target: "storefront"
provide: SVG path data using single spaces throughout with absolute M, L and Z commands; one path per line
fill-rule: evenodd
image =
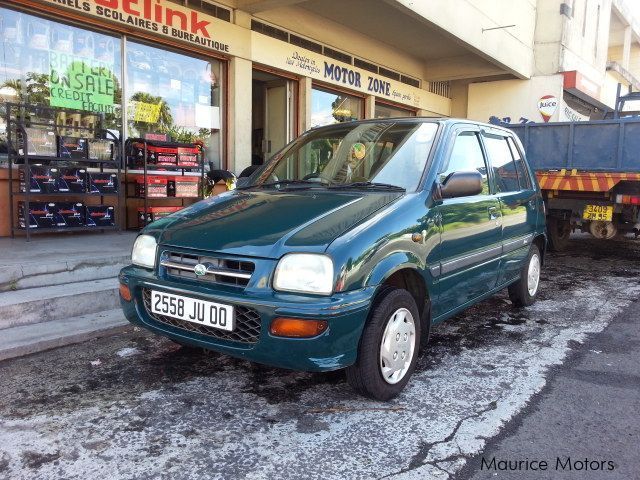
M 197 144 L 207 168 L 222 168 L 238 173 L 246 166 L 263 162 L 307 128 L 357 119 L 416 115 L 426 111 L 448 116 L 451 100 L 420 88 L 420 79 L 405 80 L 405 75 L 384 76 L 388 69 L 365 62 L 359 66 L 350 56 L 259 22 L 234 22 L 234 9 L 207 2 L 195 2 L 94 0 L 86 1 L 25 0 L 0 8 L 0 38 L 4 55 L 0 58 L 0 101 L 61 109 L 54 121 L 74 134 L 73 128 L 88 127 L 98 115 L 111 134 L 120 141 L 123 163 L 126 159 L 125 144 L 135 138 L 164 138 L 182 144 Z M 8 153 L 6 115 L 0 121 L 0 207 L 6 210 L 9 189 L 6 166 Z M 4 214 L 0 220 L 0 237 L 11 233 L 11 223 Z M 124 200 L 122 208 L 140 208 L 139 202 L 130 205 Z M 129 179 L 121 178 L 122 189 L 127 191 Z M 133 222 L 118 222 L 123 227 L 131 227 Z M 176 208 L 185 204 L 167 201 Z M 136 213 L 124 212 L 127 219 Z

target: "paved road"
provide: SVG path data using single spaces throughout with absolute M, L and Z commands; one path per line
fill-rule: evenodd
M 527 418 L 550 379 L 557 379 L 558 371 L 570 367 L 575 349 L 605 328 L 640 296 L 640 244 L 628 242 L 601 243 L 582 237 L 574 240 L 571 253 L 549 257 L 539 302 L 525 310 L 513 309 L 504 294 L 478 305 L 435 329 L 428 353 L 420 359 L 413 381 L 404 394 L 387 405 L 361 399 L 348 388 L 341 373 L 311 374 L 282 371 L 218 355 L 189 351 L 141 330 L 0 363 L 0 476 L 13 479 L 105 478 L 246 478 L 250 479 L 445 478 L 466 474 L 465 466 L 478 460 L 476 455 L 516 430 L 512 424 Z M 609 406 L 622 394 L 612 384 Z M 579 401 L 572 406 L 575 419 L 585 410 Z M 589 430 L 577 430 L 579 445 Z M 621 463 L 627 458 L 622 453 L 614 461 Z M 530 455 L 548 453 L 531 449 Z
M 615 318 L 603 332 L 595 335 L 584 344 L 572 346 L 575 352 L 563 366 L 555 368 L 547 385 L 520 414 L 509 423 L 497 438 L 492 439 L 482 453 L 473 458 L 455 478 L 459 480 L 511 479 L 526 480 L 551 479 L 587 479 L 628 480 L 640 478 L 640 418 L 637 414 L 640 410 L 640 302 L 636 302 Z M 509 470 L 509 461 L 515 470 Z

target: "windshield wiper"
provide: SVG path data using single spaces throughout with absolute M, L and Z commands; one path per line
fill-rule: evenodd
M 406 189 L 402 187 L 395 185 L 385 183 L 375 182 L 365 181 L 367 182 L 356 182 L 341 184 L 333 184 L 327 188 L 336 189 L 361 188 L 378 189 L 389 190 L 402 191 L 406 191 Z
M 318 186 L 322 186 L 323 184 L 318 182 L 305 180 L 280 180 L 282 181 L 277 181 L 259 184 L 240 187 L 237 188 L 239 189 L 262 188 L 266 187 L 270 187 L 280 185 L 286 186 L 289 185 L 303 185 Z

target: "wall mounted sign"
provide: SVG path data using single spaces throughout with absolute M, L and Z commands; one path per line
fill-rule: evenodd
M 553 115 L 557 111 L 559 101 L 558 98 L 553 95 L 545 95 L 539 99 L 538 104 L 538 109 L 540 113 L 543 118 L 544 122 L 548 122 Z
M 82 15 L 96 17 L 109 22 L 113 22 L 149 33 L 156 34 L 225 54 L 240 56 L 246 58 L 250 57 L 250 48 L 249 31 L 236 25 L 165 0 L 70 0 L 66 1 L 54 0 L 42 0 L 46 3 L 70 10 Z
M 423 109 L 444 115 L 450 115 L 450 99 L 432 93 L 428 91 L 405 84 L 330 58 L 322 55 L 261 34 L 257 32 L 252 32 L 252 60 L 262 64 L 275 67 L 298 75 L 310 77 L 316 80 L 342 87 L 362 93 L 382 98 L 419 109 Z

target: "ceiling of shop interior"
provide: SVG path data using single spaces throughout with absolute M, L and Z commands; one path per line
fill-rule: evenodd
M 405 52 L 425 62 L 426 71 L 429 72 L 429 62 L 445 60 L 448 65 L 454 64 L 458 58 L 461 68 L 468 64 L 471 56 L 475 74 L 481 70 L 486 70 L 487 74 L 505 73 L 495 65 L 475 54 L 457 42 L 455 38 L 440 31 L 433 25 L 412 16 L 382 0 L 308 0 L 297 4 L 301 7 L 351 29 L 369 36 Z M 469 77 L 463 74 L 459 78 Z

